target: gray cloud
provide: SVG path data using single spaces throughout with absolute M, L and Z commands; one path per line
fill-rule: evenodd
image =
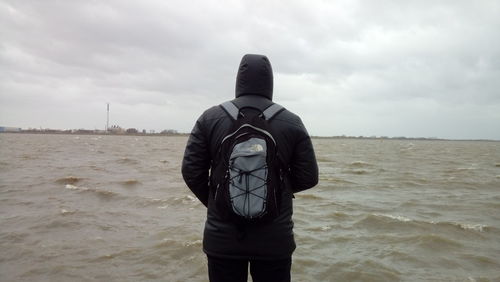
M 0 1 L 0 125 L 28 127 L 89 128 L 104 128 L 106 102 L 112 104 L 112 122 L 122 126 L 161 130 L 168 128 L 189 131 L 197 116 L 206 108 L 234 96 L 234 80 L 240 57 L 246 53 L 263 53 L 269 55 L 275 71 L 275 99 L 302 117 L 312 135 L 341 135 L 435 136 L 453 138 L 500 138 L 498 130 L 500 106 L 500 35 L 498 31 L 500 4 L 496 1 L 290 1 L 285 4 L 276 1 L 227 1 L 222 4 L 210 1 L 8 1 Z

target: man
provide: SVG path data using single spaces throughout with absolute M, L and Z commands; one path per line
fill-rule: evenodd
M 247 281 L 249 264 L 253 281 L 290 281 L 291 257 L 296 247 L 293 234 L 292 207 L 293 194 L 314 187 L 318 181 L 318 169 L 312 143 L 300 118 L 286 109 L 275 115 L 269 122 L 269 129 L 277 144 L 277 151 L 285 166 L 284 186 L 279 190 L 281 194 L 279 215 L 271 221 L 264 224 L 254 224 L 242 225 L 226 219 L 216 210 L 214 185 L 210 185 L 214 166 L 220 161 L 218 150 L 224 137 L 229 133 L 233 120 L 222 107 L 218 105 L 206 110 L 197 121 L 188 140 L 182 165 L 182 174 L 187 185 L 200 201 L 208 208 L 203 241 L 203 250 L 207 255 L 210 281 Z M 248 54 L 241 59 L 236 81 L 236 98 L 232 101 L 243 113 L 255 114 L 256 109 L 263 111 L 273 104 L 273 75 L 271 65 L 267 57 L 262 55 Z

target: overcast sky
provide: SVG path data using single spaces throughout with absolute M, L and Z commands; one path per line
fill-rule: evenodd
M 200 114 L 207 108 L 234 97 L 235 78 L 240 58 L 247 53 L 266 54 L 271 61 L 274 72 L 274 100 L 300 116 L 311 135 L 346 135 L 500 139 L 500 1 L 349 1 L 174 1 L 156 0 L 134 1 L 114 0 L 102 1 L 0 0 L 0 126 L 69 129 L 104 129 L 106 122 L 106 103 L 110 103 L 110 125 L 149 130 L 175 129 L 182 132 L 189 132 Z

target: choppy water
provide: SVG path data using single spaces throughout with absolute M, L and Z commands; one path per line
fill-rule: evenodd
M 186 141 L 183 137 L 93 136 L 0 134 L 0 281 L 206 281 L 206 259 L 200 248 L 205 211 L 185 186 L 180 175 L 180 163 Z M 298 194 L 295 200 L 295 230 L 298 247 L 294 255 L 292 274 L 294 281 L 500 281 L 500 142 L 405 141 L 393 140 L 341 140 L 315 139 L 314 143 L 320 167 L 320 184 L 314 189 Z

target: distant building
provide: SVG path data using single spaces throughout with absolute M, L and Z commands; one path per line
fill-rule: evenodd
M 2 127 L 4 126 L 0 127 L 0 132 L 20 132 L 21 130 L 21 128 L 13 127 Z
M 79 134 L 91 134 L 95 132 L 93 130 L 81 129 L 76 129 L 72 131 L 72 133 Z
M 112 126 L 108 128 L 108 132 L 110 132 L 116 134 L 121 134 L 125 133 L 125 130 L 119 126 L 117 125 L 112 125 Z
M 161 134 L 178 134 L 178 131 L 176 130 L 170 129 L 165 130 L 161 131 Z

